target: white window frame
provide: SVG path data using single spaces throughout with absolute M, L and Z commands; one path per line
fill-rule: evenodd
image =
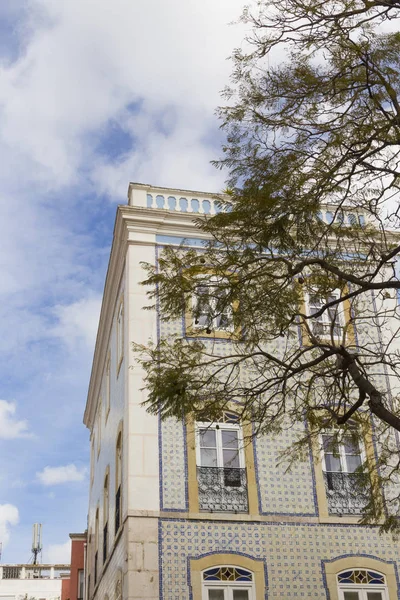
M 311 301 L 311 297 L 315 296 L 321 299 L 322 304 L 326 304 L 327 300 L 317 296 L 317 294 L 306 292 L 305 296 L 306 312 L 310 319 L 308 319 L 309 327 L 312 334 L 323 339 L 331 338 L 331 334 L 334 340 L 341 340 L 343 333 L 343 329 L 345 325 L 345 316 L 343 306 L 343 304 L 337 304 L 334 308 L 336 312 L 336 323 L 339 328 L 340 326 L 341 331 L 340 336 L 334 332 L 331 332 L 332 319 L 330 317 L 328 308 L 326 308 L 322 314 L 316 320 L 312 318 L 311 309 L 312 304 Z M 325 331 L 321 334 L 314 333 L 313 328 L 314 323 L 321 323 Z M 329 296 L 338 299 L 341 297 L 341 291 L 337 288 L 329 292 Z
M 102 418 L 102 400 L 100 396 L 99 401 L 97 416 L 97 458 L 99 457 L 101 448 L 101 438 Z
M 333 430 L 324 430 L 320 435 L 321 459 L 323 472 L 326 473 L 332 472 L 335 473 L 351 473 L 355 471 L 348 471 L 346 455 L 344 445 L 344 443 L 341 438 L 348 436 L 349 438 L 350 434 L 345 432 L 337 438 L 338 444 L 338 453 L 341 467 L 341 471 L 328 471 L 326 467 L 325 452 L 323 438 L 324 435 L 335 436 L 336 432 Z M 361 465 L 365 464 L 366 460 L 365 445 L 361 437 L 356 441 L 358 441 L 359 451 L 361 459 Z
M 106 364 L 105 377 L 105 421 L 107 421 L 108 415 L 110 411 L 111 395 L 111 360 L 110 353 L 108 353 Z
M 253 581 L 244 582 L 242 581 L 237 582 L 221 581 L 203 581 L 203 573 L 211 568 L 203 570 L 201 577 L 202 585 L 202 600 L 209 600 L 209 596 L 208 591 L 212 589 L 224 590 L 224 600 L 233 600 L 233 591 L 236 590 L 248 591 L 248 600 L 256 600 L 255 590 L 254 573 L 252 573 Z M 220 565 L 217 567 L 210 567 L 214 568 L 232 567 L 232 565 Z
M 216 431 L 217 468 L 236 468 L 245 469 L 245 462 L 243 438 L 243 432 L 240 423 L 232 423 L 216 422 L 212 423 L 208 422 L 196 422 L 196 465 L 199 467 L 206 466 L 201 464 L 201 452 L 200 441 L 201 437 L 200 430 L 205 429 Z M 223 465 L 222 431 L 238 431 L 238 445 L 239 467 L 231 467 Z
M 381 592 L 382 596 L 382 600 L 389 600 L 388 588 L 386 584 L 356 584 L 342 583 L 338 582 L 338 600 L 344 600 L 344 592 L 358 592 L 359 597 L 358 600 L 368 600 L 368 592 Z M 373 571 L 380 574 L 384 577 L 386 582 L 386 577 L 378 571 L 373 570 L 375 569 L 358 567 L 355 569 L 360 570 Z M 354 569 L 348 568 L 341 572 L 353 571 Z
M 121 298 L 118 306 L 116 322 L 117 326 L 117 377 L 123 360 L 124 354 L 124 303 L 123 298 Z
M 234 313 L 232 305 L 226 307 L 226 313 L 230 321 L 230 325 L 226 327 L 218 326 L 217 319 L 221 317 L 221 313 L 211 319 L 209 326 L 213 331 L 222 331 L 230 333 L 234 332 Z M 196 292 L 192 294 L 192 328 L 195 330 L 203 330 L 207 329 L 207 326 L 197 323 L 195 314 L 200 296 Z M 203 277 L 199 280 L 199 287 L 203 286 L 211 289 L 214 288 L 218 288 L 218 284 L 219 278 L 216 276 L 210 276 L 205 282 Z M 214 310 L 217 302 L 217 298 L 212 297 L 210 302 L 211 310 Z M 213 286 L 213 281 L 216 284 Z

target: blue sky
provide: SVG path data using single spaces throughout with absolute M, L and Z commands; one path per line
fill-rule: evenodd
M 0 4 L 0 282 L 0 373 L 0 540 L 3 544 L 2 562 L 21 562 L 30 559 L 31 527 L 34 522 L 43 522 L 44 560 L 68 560 L 68 532 L 85 530 L 87 509 L 89 444 L 88 433 L 82 422 L 100 304 L 111 241 L 116 205 L 125 203 L 129 180 L 173 187 L 220 190 L 225 177 L 208 163 L 219 155 L 220 135 L 213 111 L 220 102 L 219 92 L 228 81 L 231 65 L 226 59 L 244 35 L 240 26 L 227 26 L 240 15 L 242 0 L 178 0 L 166 1 L 98 0 L 4 0 Z

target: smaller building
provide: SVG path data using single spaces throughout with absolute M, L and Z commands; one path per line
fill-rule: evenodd
M 0 600 L 29 600 L 32 598 L 36 600 L 61 600 L 61 594 L 63 577 L 69 577 L 70 565 L 66 564 L 4 564 L 0 566 Z
M 62 580 L 62 587 L 61 600 L 84 600 L 84 571 L 86 548 L 86 540 L 87 534 L 86 533 L 70 533 L 71 543 L 71 564 L 69 577 Z

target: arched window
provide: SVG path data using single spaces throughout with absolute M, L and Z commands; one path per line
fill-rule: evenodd
M 202 422 L 196 424 L 196 460 L 200 510 L 213 511 L 248 512 L 248 503 L 246 469 L 243 444 L 243 437 L 238 415 L 229 411 L 225 411 L 217 423 Z
M 384 575 L 378 572 L 367 569 L 352 569 L 340 572 L 337 576 L 338 590 L 339 600 L 388 600 L 388 589 L 386 584 L 386 580 Z
M 122 505 L 122 431 L 120 430 L 117 437 L 116 448 L 116 452 L 115 479 L 115 491 L 116 489 L 115 498 L 115 535 L 119 530 L 121 525 Z
M 103 495 L 103 563 L 106 561 L 108 553 L 108 531 L 109 509 L 109 474 L 107 468 L 107 471 L 104 482 Z
M 202 600 L 254 600 L 255 596 L 254 591 L 254 577 L 252 572 L 246 569 L 234 566 L 218 566 L 202 571 Z
M 95 545 L 94 566 L 94 584 L 95 586 L 97 582 L 98 572 L 98 559 L 99 537 L 99 508 L 97 508 L 95 518 Z

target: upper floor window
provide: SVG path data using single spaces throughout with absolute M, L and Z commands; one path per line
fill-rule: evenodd
M 107 420 L 108 415 L 110 410 L 111 386 L 110 372 L 111 362 L 110 355 L 108 355 L 107 359 L 105 377 L 105 419 Z
M 91 484 L 93 484 L 94 476 L 94 471 L 95 451 L 95 438 L 94 434 L 92 434 L 91 443 L 91 450 L 90 469 L 90 480 Z
M 95 544 L 94 565 L 94 585 L 98 584 L 97 583 L 98 575 L 98 560 L 99 538 L 99 510 L 97 507 L 95 518 Z
M 254 587 L 254 580 L 253 573 L 246 569 L 232 566 L 222 566 L 210 568 L 202 572 L 202 600 L 255 600 Z
M 324 476 L 328 507 L 328 512 L 332 514 L 360 514 L 368 501 L 369 493 L 369 476 L 362 469 L 365 459 L 365 455 L 361 440 L 354 435 L 346 434 L 340 437 L 333 432 L 322 433 L 322 465 Z
M 213 511 L 248 512 L 247 482 L 243 446 L 243 437 L 237 414 L 224 412 L 219 423 L 197 423 L 196 430 L 196 452 L 197 474 L 200 510 Z
M 364 569 L 351 569 L 339 573 L 337 577 L 338 583 L 339 600 L 388 600 L 388 591 L 386 583 L 385 576 L 375 571 Z
M 101 447 L 101 428 L 102 422 L 101 424 L 102 412 L 102 402 L 100 397 L 99 402 L 97 414 L 97 456 L 99 456 Z
M 117 372 L 118 374 L 121 365 L 124 353 L 124 307 L 123 300 L 121 300 L 118 307 L 117 318 Z
M 332 303 L 340 298 L 340 290 L 334 290 L 326 297 L 322 297 L 312 293 L 308 293 L 306 297 L 307 305 L 307 314 L 314 317 L 308 321 L 312 334 L 317 337 L 324 338 L 332 338 L 336 339 L 341 338 L 344 324 L 343 313 L 341 309 L 341 303 L 330 305 L 321 313 L 320 312 L 323 307 Z
M 107 472 L 104 483 L 103 496 L 103 563 L 106 561 L 108 553 L 108 532 L 109 510 L 109 476 Z
M 191 317 L 191 328 L 195 331 L 201 330 L 207 334 L 210 334 L 215 331 L 234 332 L 233 309 L 232 305 L 227 298 L 227 291 L 221 288 L 218 284 L 221 281 L 215 276 L 211 276 L 206 281 L 203 277 L 196 288 L 192 298 Z
M 115 535 L 119 531 L 121 524 L 122 502 L 122 497 L 121 493 L 122 485 L 122 432 L 120 431 L 117 438 L 116 449 L 116 471 L 115 487 L 116 491 L 115 500 Z

